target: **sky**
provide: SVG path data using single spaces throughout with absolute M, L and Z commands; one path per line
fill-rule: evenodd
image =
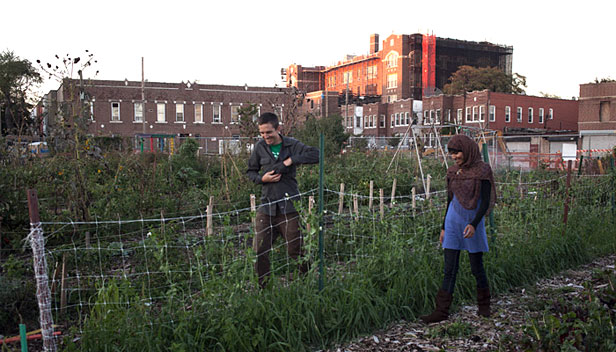
M 439 37 L 475 41 L 486 41 L 513 47 L 513 71 L 527 77 L 527 95 L 538 95 L 542 92 L 568 99 L 579 96 L 579 84 L 608 77 L 616 80 L 616 47 L 613 43 L 616 30 L 612 24 L 616 6 L 608 1 L 587 0 L 583 2 L 563 1 L 482 1 L 388 1 L 384 2 L 320 0 L 302 1 L 240 1 L 230 0 L 190 1 L 181 0 L 165 1 L 110 0 L 103 2 L 78 1 L 2 0 L 0 20 L 3 30 L 0 36 L 0 51 L 10 50 L 23 59 L 58 64 L 54 56 L 82 57 L 87 49 L 98 62 L 85 71 L 85 77 L 104 79 L 141 81 L 141 58 L 144 57 L 145 77 L 149 82 L 165 82 L 196 81 L 205 84 L 264 86 L 283 85 L 279 70 L 295 63 L 305 66 L 330 65 L 344 58 L 346 54 L 362 55 L 368 53 L 370 33 L 379 33 L 381 41 L 391 34 L 431 33 Z M 48 79 L 38 90 L 44 92 L 58 88 L 58 81 Z

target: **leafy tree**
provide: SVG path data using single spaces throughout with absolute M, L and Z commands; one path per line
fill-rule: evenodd
M 540 90 L 539 94 L 541 97 L 552 98 L 558 99 L 562 99 L 563 98 L 557 95 L 541 91 Z
M 242 137 L 257 137 L 259 133 L 257 124 L 256 119 L 258 116 L 258 109 L 257 104 L 249 103 L 238 109 L 239 121 L 239 125 L 240 133 Z
M 26 129 L 34 125 L 29 112 L 33 105 L 29 101 L 28 97 L 35 85 L 42 82 L 41 76 L 28 60 L 19 58 L 11 51 L 6 50 L 0 54 L 0 135 L 9 134 L 16 134 L 21 135 L 28 130 Z
M 309 117 L 303 125 L 295 130 L 294 136 L 305 144 L 317 147 L 319 147 L 319 137 L 322 131 L 324 134 L 324 147 L 325 149 L 324 156 L 327 156 L 339 153 L 349 136 L 345 131 L 342 121 L 342 117 L 338 115 L 330 115 L 329 117 L 325 117 L 318 119 Z
M 461 94 L 466 92 L 487 89 L 493 92 L 498 92 L 520 94 L 524 94 L 526 86 L 526 77 L 516 73 L 509 75 L 495 67 L 487 67 L 479 68 L 468 66 L 461 66 L 449 79 L 449 83 L 445 85 L 444 90 L 445 94 Z
M 607 83 L 616 82 L 616 80 L 613 79 L 609 77 L 605 77 L 600 79 L 597 77 L 596 77 L 593 83 L 597 84 L 602 83 Z

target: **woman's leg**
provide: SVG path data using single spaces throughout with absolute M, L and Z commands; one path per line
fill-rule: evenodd
M 442 287 L 442 290 L 446 291 L 450 294 L 453 294 L 455 286 L 456 278 L 459 267 L 459 262 L 460 250 L 444 249 L 444 275 Z
M 477 288 L 487 288 L 488 286 L 487 276 L 486 275 L 483 264 L 483 252 L 476 253 L 469 253 L 469 259 L 471 267 L 472 274 L 474 275 L 477 284 Z

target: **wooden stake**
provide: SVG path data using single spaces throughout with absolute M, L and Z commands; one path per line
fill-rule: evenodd
M 213 222 L 212 215 L 212 205 L 208 205 L 207 208 L 207 221 L 206 225 L 207 231 L 207 235 L 210 236 L 213 234 L 213 227 L 212 220 Z
M 312 214 L 312 210 L 314 206 L 314 196 L 309 196 L 308 207 L 308 214 Z M 309 221 L 306 225 L 306 227 L 308 235 L 311 233 L 311 225 Z
M 91 247 L 90 242 L 91 236 L 90 238 L 90 233 L 91 232 L 87 231 L 85 233 L 85 245 L 87 249 L 90 249 Z
M 61 279 L 60 290 L 60 300 L 61 298 L 60 310 L 63 314 L 66 307 L 67 302 L 66 289 L 66 285 L 65 287 L 66 281 L 66 253 L 64 253 L 62 259 Z
M 369 211 L 372 211 L 373 205 L 373 188 L 374 184 L 373 180 L 370 180 L 369 189 Z
M 426 193 L 426 200 L 429 200 L 430 204 L 429 202 L 430 206 L 432 204 L 432 200 L 430 198 L 430 190 L 431 176 L 429 173 L 427 176 Z
M 256 216 L 256 197 L 253 193 L 252 195 L 251 193 L 250 198 L 251 216 L 251 220 L 254 234 L 252 246 L 254 251 L 256 252 L 257 248 L 257 237 Z
M 342 214 L 343 209 L 344 193 L 345 186 L 344 183 L 341 183 L 340 186 L 339 202 L 338 207 L 338 213 L 339 215 Z
M 353 194 L 353 203 L 355 215 L 356 217 L 356 221 L 359 217 L 359 212 L 358 199 L 357 194 Z
M 396 190 L 397 180 L 398 179 L 394 178 L 392 186 L 391 199 L 390 203 L 390 207 L 391 209 L 394 205 L 395 201 L 395 194 Z
M 379 190 L 380 204 L 379 209 L 380 213 L 380 217 L 381 221 L 383 221 L 384 215 L 384 191 L 381 187 Z
M 413 214 L 415 213 L 416 207 L 416 189 L 414 186 L 412 189 L 412 204 Z

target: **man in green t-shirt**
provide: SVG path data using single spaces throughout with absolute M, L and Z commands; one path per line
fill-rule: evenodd
M 302 255 L 303 239 L 299 229 L 299 215 L 292 202 L 299 199 L 299 191 L 296 179 L 296 166 L 303 164 L 316 164 L 319 160 L 319 150 L 313 147 L 307 146 L 295 139 L 281 135 L 278 117 L 272 113 L 265 113 L 258 117 L 259 133 L 263 139 L 256 143 L 248 162 L 247 176 L 255 183 L 262 185 L 261 203 L 257 211 L 256 224 L 256 249 L 257 259 L 255 266 L 261 288 L 265 286 L 270 273 L 270 257 L 271 246 L 280 232 L 286 242 L 288 256 L 295 260 L 299 259 Z M 302 263 L 299 267 L 300 274 L 306 272 L 309 266 Z M 273 231 L 275 227 L 279 231 Z

